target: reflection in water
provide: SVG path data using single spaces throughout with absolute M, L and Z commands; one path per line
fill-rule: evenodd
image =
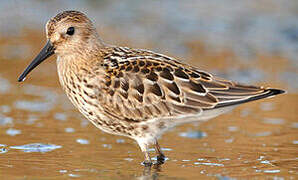
M 143 174 L 136 179 L 140 180 L 157 180 L 159 177 L 159 172 L 161 172 L 162 164 L 155 164 L 151 167 L 144 167 L 143 172 Z

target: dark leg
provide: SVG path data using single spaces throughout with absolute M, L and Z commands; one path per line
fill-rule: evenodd
M 163 162 L 164 164 L 165 156 L 161 150 L 161 149 L 156 139 L 155 144 L 155 150 L 157 154 L 158 152 L 157 161 L 157 162 L 162 164 Z

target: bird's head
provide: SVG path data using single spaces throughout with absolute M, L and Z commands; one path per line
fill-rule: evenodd
M 58 14 L 54 17 L 49 20 L 46 25 L 46 33 L 47 41 L 44 47 L 36 57 L 25 70 L 21 75 L 18 80 L 19 82 L 24 80 L 29 73 L 38 65 L 46 59 L 52 55 L 55 54 L 60 57 L 75 56 L 87 56 L 93 53 L 98 47 L 102 45 L 97 33 L 90 19 L 84 14 L 78 11 L 65 11 Z

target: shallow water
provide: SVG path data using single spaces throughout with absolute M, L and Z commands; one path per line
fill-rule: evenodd
M 19 35 L 0 36 L 0 179 L 7 179 L 193 179 L 206 178 L 223 180 L 236 179 L 266 178 L 271 179 L 296 179 L 298 175 L 298 111 L 297 66 L 297 60 L 287 56 L 280 56 L 260 48 L 257 57 L 238 56 L 232 48 L 217 52 L 205 50 L 207 46 L 204 42 L 189 40 L 189 36 L 194 36 L 191 30 L 186 32 L 190 34 L 184 39 L 182 48 L 188 50 L 183 53 L 167 47 L 163 44 L 158 47 L 162 53 L 164 49 L 166 54 L 183 57 L 197 66 L 221 76 L 243 82 L 270 85 L 288 90 L 288 94 L 283 95 L 242 105 L 229 113 L 203 123 L 186 124 L 175 128 L 164 135 L 159 142 L 168 158 L 164 165 L 147 170 L 142 166 L 143 156 L 135 142 L 127 138 L 105 134 L 90 124 L 70 103 L 60 88 L 57 77 L 55 62 L 53 57 L 46 61 L 31 73 L 25 82 L 17 84 L 17 77 L 40 49 L 45 41 L 41 29 L 26 27 Z M 110 37 L 116 42 L 130 46 L 136 46 L 133 39 L 128 42 L 123 34 L 113 34 L 108 30 L 104 31 L 101 27 L 104 40 Z M 145 38 L 142 48 L 154 49 L 158 39 Z M 145 28 L 147 23 L 135 22 L 139 26 Z M 119 5 L 113 4 L 107 7 L 119 9 Z M 153 149 L 151 149 L 152 159 L 156 160 Z M 44 9 L 46 5 L 38 4 Z M 250 59 L 242 62 L 242 59 Z M 290 43 L 286 45 L 292 47 Z M 186 26 L 191 29 L 194 27 Z

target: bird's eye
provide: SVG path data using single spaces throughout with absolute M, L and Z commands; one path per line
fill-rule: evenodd
M 71 35 L 75 34 L 74 33 L 75 29 L 74 27 L 69 27 L 67 30 L 66 34 Z

